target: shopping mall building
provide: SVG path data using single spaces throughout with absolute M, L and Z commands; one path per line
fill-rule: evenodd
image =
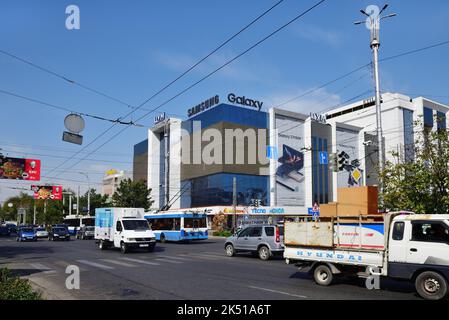
M 375 101 L 371 99 L 360 101 L 329 111 L 325 114 L 305 114 L 274 108 L 267 108 L 262 100 L 236 93 L 230 93 L 223 95 L 215 95 L 186 108 L 187 120 L 157 116 L 154 125 L 148 132 L 148 138 L 134 147 L 134 178 L 146 180 L 152 191 L 153 207 L 157 209 L 167 209 L 167 203 L 171 209 L 188 208 L 206 209 L 212 214 L 229 210 L 233 204 L 233 188 L 236 188 L 236 205 L 247 214 L 283 215 L 296 214 L 308 214 L 312 205 L 337 201 L 337 188 L 377 184 L 376 168 L 378 160 L 377 147 Z M 385 158 L 391 159 L 391 151 L 399 152 L 405 159 L 413 160 L 414 121 L 422 118 L 424 126 L 436 128 L 446 127 L 449 107 L 422 97 L 412 98 L 399 94 L 384 93 L 382 97 L 382 121 L 384 136 Z M 329 155 L 342 152 L 346 153 L 344 169 L 338 172 L 333 172 Z M 257 209 L 251 205 L 257 199 L 260 205 Z M 442 121 L 433 121 L 436 114 Z

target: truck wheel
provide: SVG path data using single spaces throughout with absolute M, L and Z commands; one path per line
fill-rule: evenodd
M 100 250 L 104 250 L 107 249 L 106 243 L 102 240 L 100 240 L 98 245 Z
M 121 242 L 120 245 L 120 249 L 122 254 L 126 254 L 128 251 L 128 249 L 125 243 L 123 242 Z
M 317 266 L 314 271 L 314 279 L 315 281 L 318 285 L 327 286 L 331 284 L 333 280 L 333 275 L 331 269 L 326 265 L 321 265 Z
M 166 239 L 164 234 L 161 234 L 160 238 L 160 242 L 163 243 L 167 242 L 166 241 Z
M 421 297 L 425 299 L 432 300 L 439 300 L 444 298 L 447 294 L 447 289 L 448 285 L 446 279 L 437 272 L 430 271 L 426 271 L 418 275 L 415 282 L 415 286 L 416 290 Z
M 233 245 L 231 244 L 227 244 L 225 248 L 226 255 L 230 257 L 235 256 L 235 250 Z
M 270 252 L 269 248 L 265 246 L 261 246 L 258 250 L 258 254 L 260 259 L 265 261 L 270 259 Z

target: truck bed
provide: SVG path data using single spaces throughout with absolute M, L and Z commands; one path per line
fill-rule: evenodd
M 284 242 L 286 246 L 300 246 L 322 248 L 329 248 L 345 250 L 349 249 L 358 250 L 365 250 L 380 251 L 384 250 L 385 243 L 384 230 L 384 223 L 347 223 L 325 222 L 315 222 L 309 221 L 307 222 L 285 222 L 285 229 Z
M 385 251 L 363 250 L 335 249 L 333 248 L 321 248 L 298 246 L 293 246 L 285 245 L 284 258 L 288 260 L 289 263 L 301 261 L 326 262 L 353 265 L 369 266 L 381 268 L 383 264 Z

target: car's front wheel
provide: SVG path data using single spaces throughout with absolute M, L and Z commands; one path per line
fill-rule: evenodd
M 120 246 L 120 250 L 122 254 L 126 254 L 128 252 L 128 248 L 126 244 L 123 242 L 121 242 Z
M 225 247 L 225 249 L 226 255 L 230 257 L 235 256 L 235 250 L 233 245 L 231 244 L 227 244 Z

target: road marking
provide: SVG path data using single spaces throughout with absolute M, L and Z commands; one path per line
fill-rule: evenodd
M 138 263 L 142 264 L 153 265 L 161 265 L 158 263 L 151 262 L 143 260 L 142 260 L 131 258 L 122 258 L 120 259 L 125 260 Z
M 69 265 L 73 265 L 74 264 L 73 262 L 69 262 L 64 260 L 56 260 L 58 261 L 53 261 L 54 264 L 63 268 L 64 268 L 65 271 L 66 269 Z M 80 271 L 83 272 L 88 271 L 88 269 L 83 267 L 79 267 Z
M 173 261 L 168 259 L 156 258 L 158 259 L 154 259 L 154 261 L 166 262 L 174 264 L 181 264 L 184 262 L 177 261 Z
M 45 274 L 52 274 L 57 273 L 56 270 L 52 270 L 52 269 L 40 263 L 30 263 L 30 266 L 35 269 L 38 270 L 42 271 Z
M 109 270 L 114 269 L 114 267 L 109 266 L 101 264 L 98 263 L 85 260 L 75 260 L 81 263 L 95 267 L 102 269 Z
M 165 258 L 178 260 L 187 261 L 192 260 L 187 258 L 182 257 L 181 259 L 181 257 L 169 256 L 157 256 L 158 258 L 162 258 L 166 259 Z
M 216 260 L 220 260 L 225 257 L 221 256 L 213 256 L 205 254 L 194 253 L 190 255 L 194 257 L 194 258 L 203 259 Z
M 281 291 L 265 288 L 253 286 L 248 286 L 248 288 L 256 289 L 269 292 L 277 293 L 290 296 L 301 298 L 307 298 L 306 296 L 293 294 Z
M 100 259 L 100 260 L 114 264 L 126 267 L 135 267 L 137 266 L 129 263 L 128 263 L 115 260 L 109 259 Z

